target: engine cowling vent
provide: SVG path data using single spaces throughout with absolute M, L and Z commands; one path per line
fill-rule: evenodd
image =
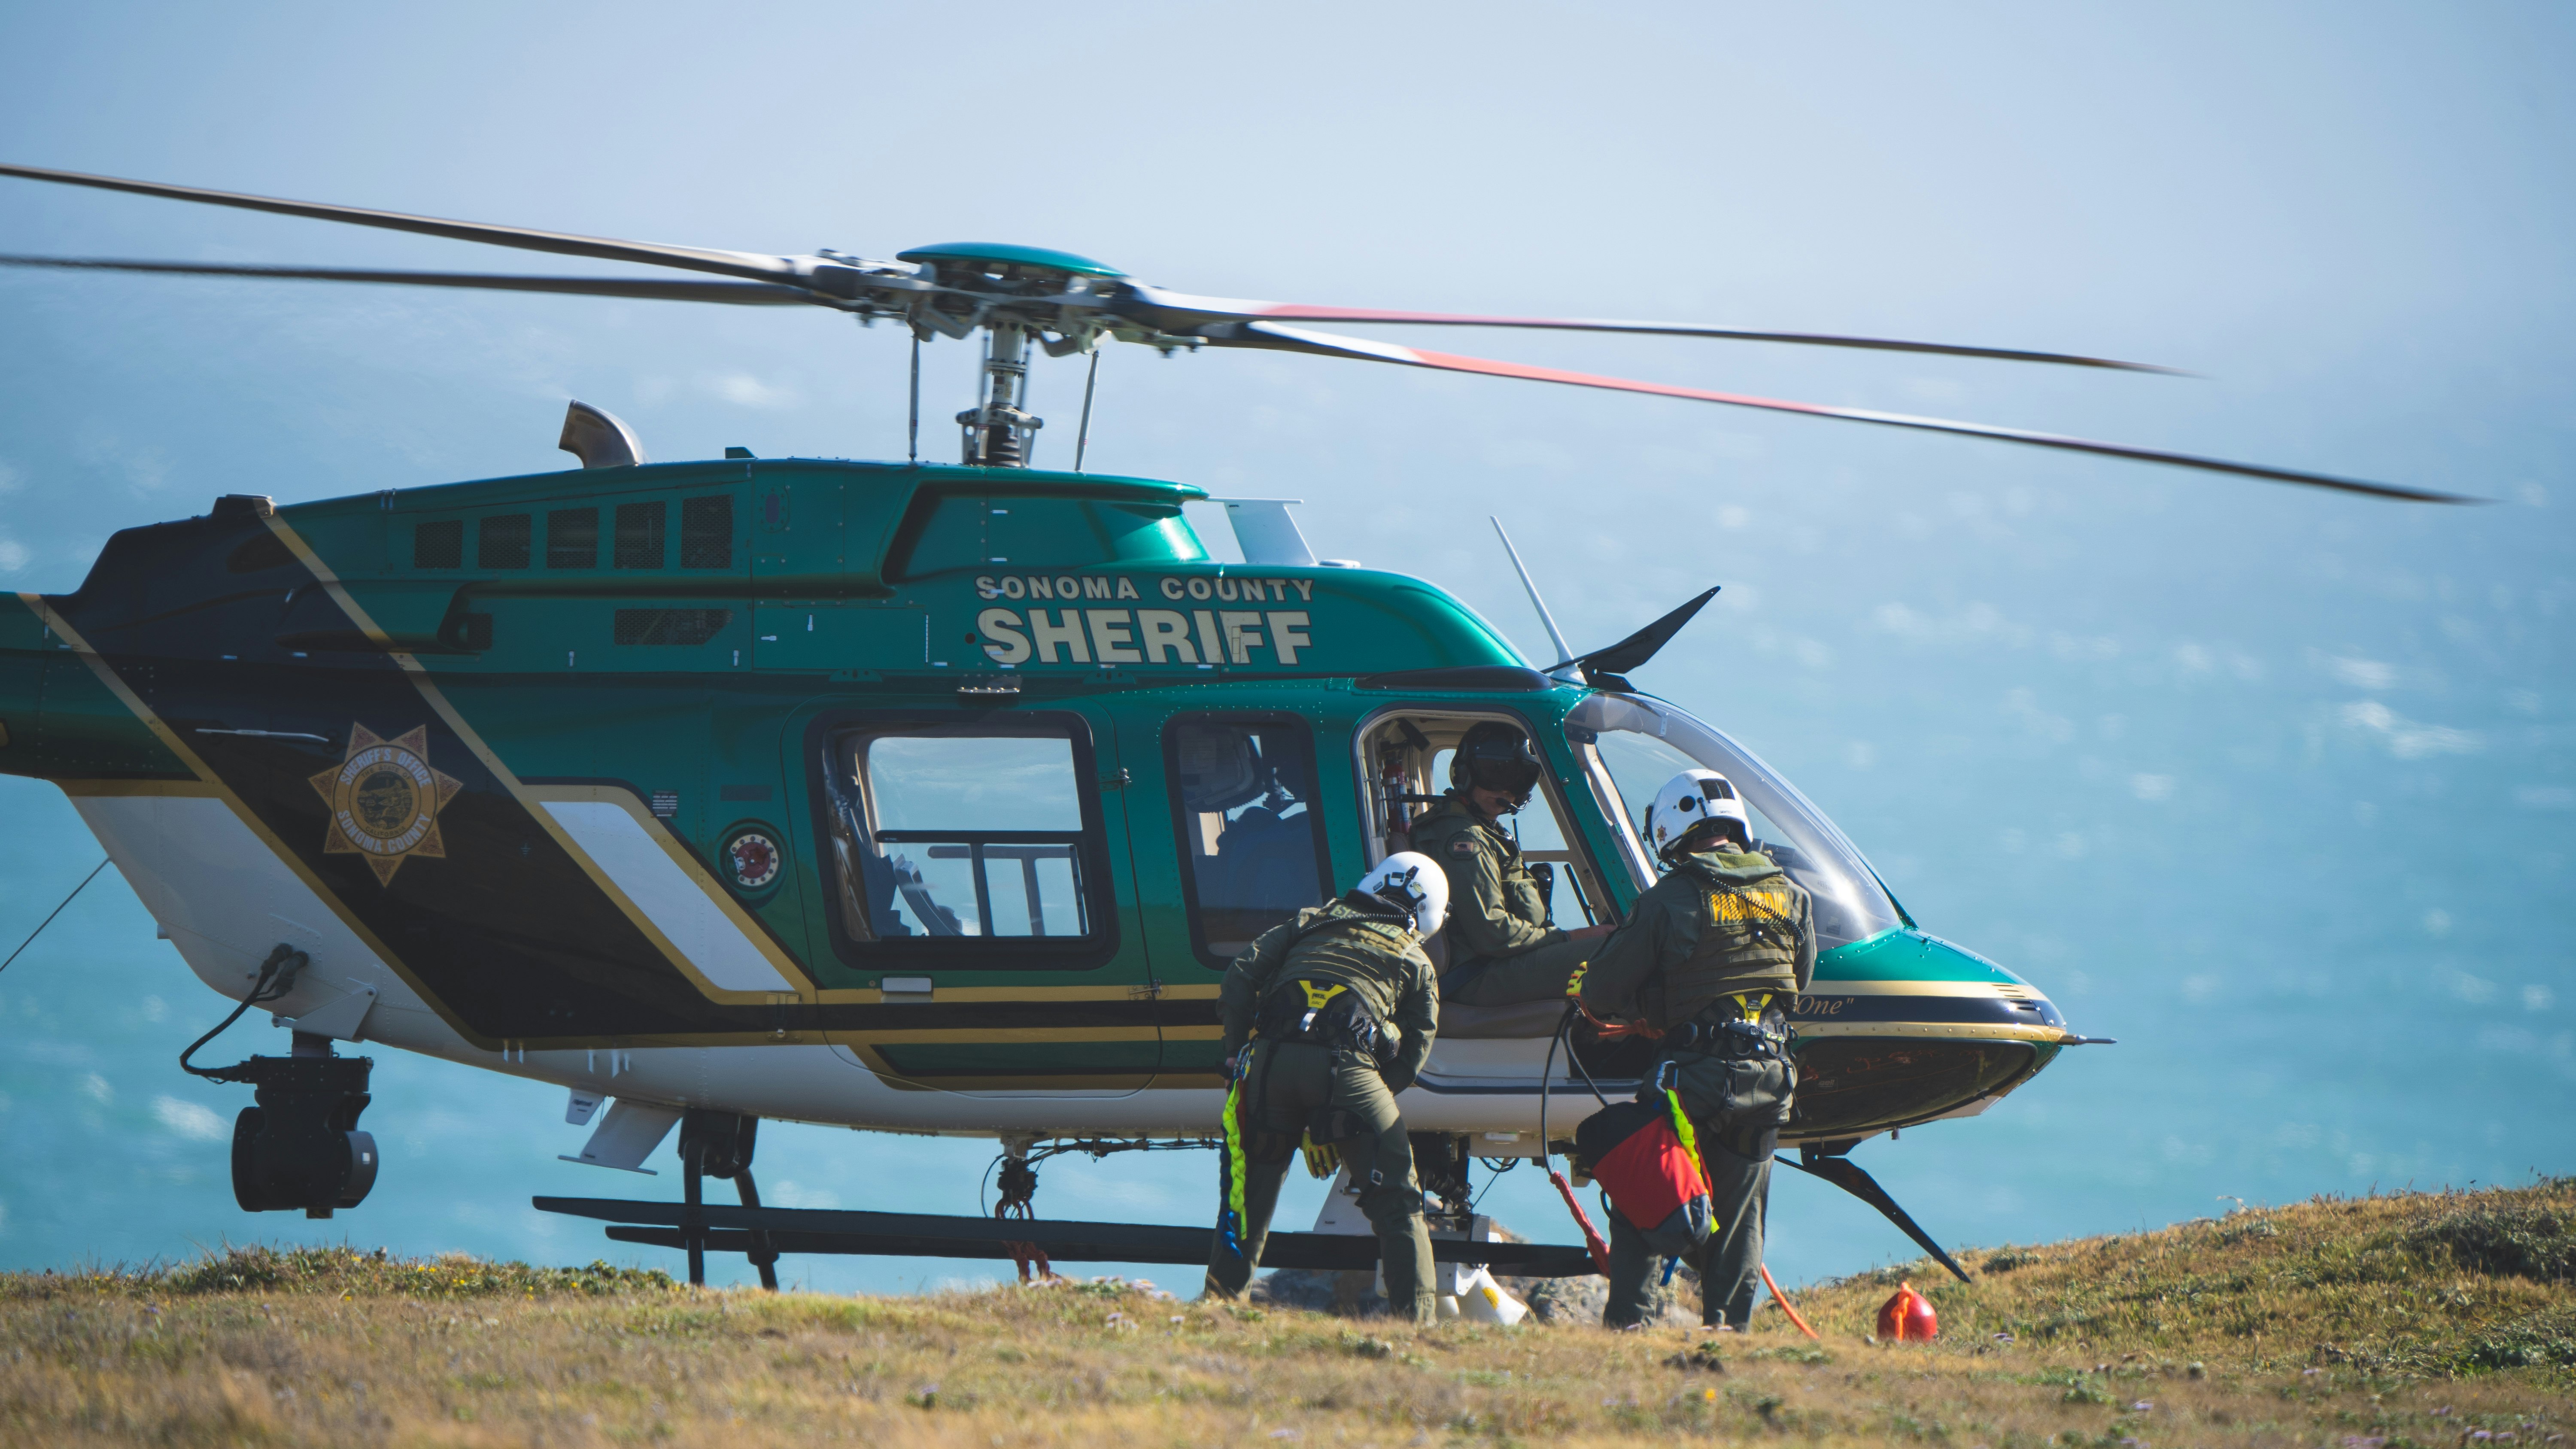
M 569 402 L 558 448 L 575 455 L 585 469 L 639 465 L 648 461 L 644 449 L 629 426 L 609 412 L 575 400 Z

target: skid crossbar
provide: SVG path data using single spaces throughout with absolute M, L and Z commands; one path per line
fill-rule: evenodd
M 776 1252 L 985 1259 L 1021 1257 L 1034 1244 L 1052 1261 L 1206 1264 L 1213 1246 L 1213 1229 L 1155 1225 L 982 1218 L 838 1210 L 730 1207 L 710 1204 L 693 1209 L 682 1203 L 540 1196 L 532 1200 L 538 1210 L 608 1221 L 611 1240 L 665 1247 L 723 1252 L 751 1252 L 758 1232 Z M 1436 1236 L 1431 1242 L 1435 1261 L 1484 1264 L 1499 1275 L 1570 1278 L 1595 1272 L 1587 1251 L 1579 1246 L 1467 1241 Z M 1270 1234 L 1262 1257 L 1264 1267 L 1365 1271 L 1377 1265 L 1378 1244 L 1372 1236 L 1288 1232 Z

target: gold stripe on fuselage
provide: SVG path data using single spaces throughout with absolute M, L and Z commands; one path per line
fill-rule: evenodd
M 2058 1027 L 2039 1024 L 2001 1023 L 1868 1022 L 1842 1023 L 1792 1022 L 1793 1035 L 1800 1039 L 1818 1039 L 1830 1037 L 1908 1037 L 1920 1039 L 2021 1041 L 2054 1045 L 2079 1039 L 2077 1034 Z
M 2035 990 L 2019 983 L 1966 980 L 1818 980 L 1811 983 L 1805 996 L 1845 996 L 1994 997 L 1999 999 L 2027 1001 L 2041 999 Z

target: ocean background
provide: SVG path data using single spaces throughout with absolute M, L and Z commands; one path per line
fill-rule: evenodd
M 1536 6 L 1311 7 L 1271 20 L 1169 5 L 981 20 L 884 5 L 800 14 L 792 50 L 670 7 L 445 8 L 433 19 L 278 4 L 221 16 L 153 5 L 0 13 L 0 52 L 45 59 L 0 97 L 0 160 L 536 226 L 751 250 L 891 252 L 959 236 L 1067 247 L 1184 291 L 1370 306 L 1681 319 L 2080 351 L 2189 368 L 2181 379 L 1714 342 L 1387 331 L 1417 345 L 1780 396 L 2079 433 L 2476 494 L 2480 507 L 2410 505 L 2000 446 L 1678 403 L 1260 354 L 1105 359 L 1089 466 L 1202 483 L 1221 496 L 1292 497 L 1318 553 L 1416 573 L 1458 593 L 1539 657 L 1546 643 L 1485 522 L 1500 515 L 1577 645 L 1613 640 L 1713 582 L 1725 592 L 1637 681 L 1726 730 L 1788 775 L 1860 845 L 1922 926 L 2021 971 L 2105 1046 L 2076 1049 L 1989 1113 L 1870 1142 L 1855 1156 L 1945 1244 L 1991 1245 L 2135 1228 L 2310 1196 L 2515 1182 L 2576 1169 L 2576 320 L 2567 237 L 2576 234 L 2576 21 L 2554 6 L 2174 5 L 2135 15 L 2032 6 L 1637 7 L 1607 18 Z M 200 512 L 221 492 L 296 500 L 546 469 L 566 396 L 617 411 L 658 456 L 902 456 L 906 353 L 899 332 L 768 310 L 0 271 L 0 588 L 68 591 L 113 529 Z M 378 1049 L 371 1128 L 387 1158 L 368 1203 L 327 1223 L 236 1211 L 227 1184 L 228 1125 L 247 1093 L 182 1076 L 177 1051 L 222 1015 L 111 868 L 0 977 L 0 1267 L 148 1261 L 249 1240 L 679 1265 L 529 1209 L 530 1194 L 677 1196 L 668 1146 L 649 1181 L 571 1165 L 562 1091 Z M 0 179 L 0 252 L 583 273 L 612 268 Z M 776 1204 L 975 1213 L 992 1144 L 765 1125 L 758 1173 Z M 102 856 L 53 787 L 0 776 L 0 953 L 14 947 Z M 1182 1152 L 1049 1162 L 1037 1203 L 1049 1217 L 1212 1221 L 1214 1158 Z M 1915 1256 L 1898 1231 L 1834 1189 L 1778 1173 L 1770 1261 L 1785 1286 Z M 868 1293 L 997 1276 L 977 1262 L 789 1259 L 791 1281 Z M 1572 1241 L 1561 1205 L 1528 1167 L 1494 1181 L 1482 1208 L 1530 1236 Z M 1080 363 L 1039 365 L 1040 465 L 1068 461 Z M 943 419 L 972 391 L 970 348 L 925 349 L 924 413 Z M 209 1054 L 283 1046 L 255 1015 Z M 1295 1176 L 1279 1223 L 1303 1227 L 1323 1189 Z M 1100 1268 L 1137 1273 L 1191 1293 L 1195 1269 Z

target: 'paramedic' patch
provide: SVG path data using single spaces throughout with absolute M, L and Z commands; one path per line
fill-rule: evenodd
M 1785 918 L 1790 905 L 1790 898 L 1784 890 L 1739 890 L 1710 892 L 1709 905 L 1711 918 L 1723 921 L 1750 921 Z

